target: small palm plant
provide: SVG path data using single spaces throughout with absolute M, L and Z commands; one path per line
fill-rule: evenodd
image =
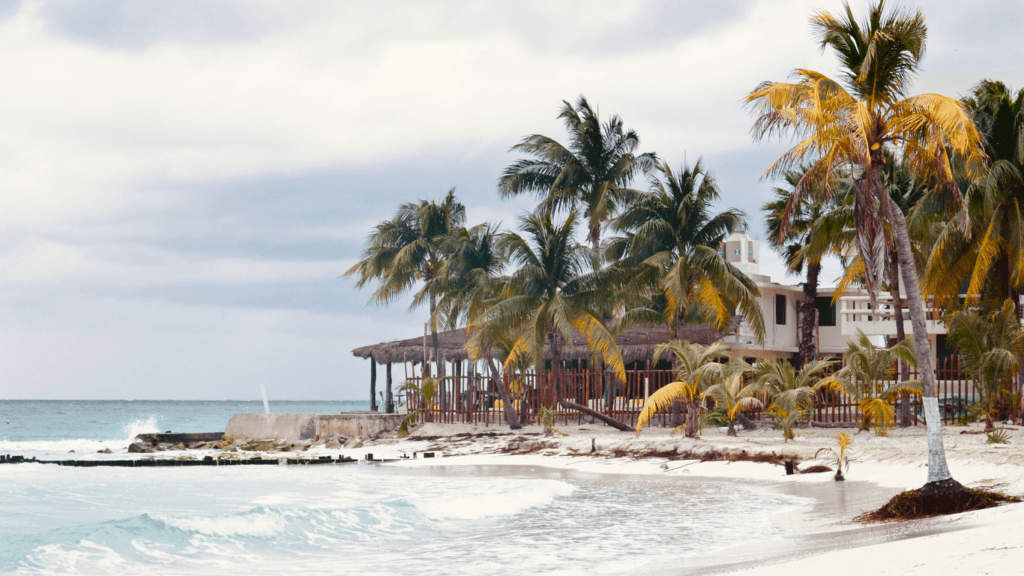
M 776 359 L 769 362 L 761 362 L 754 368 L 755 394 L 766 394 L 770 396 L 771 402 L 767 411 L 774 416 L 776 425 L 783 430 L 784 438 L 787 442 L 795 436 L 793 431 L 794 425 L 808 420 L 814 404 L 815 390 L 812 386 L 813 380 L 835 363 L 831 360 L 820 360 L 808 363 L 798 372 L 789 362 L 782 359 Z
M 995 404 L 998 398 L 1005 393 L 1004 385 L 1019 368 L 1018 355 L 1024 352 L 1024 330 L 1017 318 L 1015 306 L 1008 299 L 1000 309 L 985 314 L 970 310 L 954 313 L 947 321 L 951 341 L 959 348 L 965 367 L 981 397 L 981 403 L 985 411 L 986 432 L 992 432 L 997 413 Z
M 398 432 L 400 437 L 406 437 L 409 433 L 409 426 L 415 423 L 421 413 L 425 413 L 429 416 L 431 410 L 434 406 L 434 401 L 437 391 L 438 385 L 442 379 L 431 377 L 427 377 L 422 380 L 422 384 L 419 386 L 413 382 L 407 382 L 402 386 L 401 391 L 406 392 L 415 392 L 421 395 L 423 402 L 423 407 L 417 408 L 409 411 L 405 418 L 400 423 Z
M 762 408 L 761 400 L 754 396 L 759 387 L 753 382 L 745 382 L 743 372 L 747 371 L 746 367 L 730 368 L 731 376 L 707 388 L 705 392 L 706 396 L 711 397 L 723 412 L 727 420 L 728 436 L 736 436 L 735 423 L 736 415 L 741 411 Z
M 843 468 L 849 469 L 849 462 L 846 456 L 846 450 L 852 443 L 852 439 L 845 433 L 840 432 L 836 437 L 837 443 L 837 449 L 827 447 L 819 449 L 815 454 L 815 458 L 824 451 L 832 454 L 836 461 L 836 473 L 834 477 L 835 481 L 844 481 Z
M 912 340 L 904 340 L 888 348 L 878 347 L 862 332 L 858 330 L 858 338 L 848 341 L 845 354 L 846 365 L 832 376 L 821 381 L 816 388 L 843 390 L 857 402 L 862 415 L 861 430 L 874 429 L 879 436 L 885 436 L 895 420 L 894 402 L 904 393 L 921 394 L 920 380 L 894 381 L 896 360 L 901 360 L 913 366 L 917 366 L 917 359 Z
M 704 408 L 703 401 L 706 396 L 706 389 L 726 379 L 729 366 L 718 361 L 728 356 L 727 346 L 722 341 L 707 346 L 680 340 L 671 340 L 656 347 L 653 362 L 658 362 L 666 353 L 674 356 L 675 362 L 676 380 L 659 389 L 648 398 L 638 418 L 636 430 L 638 434 L 654 415 L 670 407 L 677 401 L 683 402 L 686 409 L 686 423 L 673 429 L 673 434 L 684 429 L 687 437 L 695 437 L 699 435 L 700 415 Z

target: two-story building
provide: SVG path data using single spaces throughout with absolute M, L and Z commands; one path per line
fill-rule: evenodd
M 754 281 L 761 293 L 759 300 L 765 324 L 765 339 L 759 343 L 745 320 L 723 340 L 730 345 L 733 360 L 749 360 L 779 358 L 793 358 L 798 354 L 799 336 L 799 319 L 798 304 L 804 297 L 802 286 L 776 283 L 768 276 L 760 273 L 760 243 L 743 232 L 735 232 L 721 245 L 720 254 Z M 835 287 L 819 287 L 815 305 L 817 319 L 816 326 L 816 338 L 820 357 L 841 356 L 846 348 L 846 342 L 861 330 L 881 346 L 897 336 L 893 299 L 889 293 L 883 292 L 878 295 L 878 309 L 873 309 L 867 292 L 859 288 L 851 288 L 834 304 Z M 946 328 L 941 322 L 941 317 L 931 305 L 926 305 L 928 331 L 935 354 L 939 359 L 948 354 L 945 340 Z M 908 311 L 904 309 L 905 334 L 912 335 L 912 329 Z

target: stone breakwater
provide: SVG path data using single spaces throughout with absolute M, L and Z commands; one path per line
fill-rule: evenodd
M 283 457 L 288 453 L 305 452 L 314 447 L 333 449 L 362 447 L 364 442 L 371 442 L 375 439 L 393 435 L 403 416 L 395 414 L 381 414 L 369 412 L 359 412 L 329 415 L 303 414 L 234 414 L 223 433 L 181 434 L 140 434 L 128 447 L 128 453 L 153 453 L 171 451 L 210 450 L 219 451 L 218 458 L 246 457 L 246 453 L 259 453 L 270 458 Z

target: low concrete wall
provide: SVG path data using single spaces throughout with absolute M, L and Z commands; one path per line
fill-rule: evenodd
M 316 422 L 316 434 L 322 439 L 335 437 L 340 435 L 350 438 L 356 437 L 369 438 L 375 437 L 383 432 L 397 429 L 404 416 L 396 414 L 386 414 L 370 412 L 351 412 L 342 414 L 318 415 Z
M 227 425 L 223 435 L 236 438 L 281 439 L 311 439 L 317 436 L 322 439 L 332 438 L 337 436 L 371 438 L 383 432 L 397 429 L 404 415 L 395 414 L 385 414 L 370 412 L 350 412 L 339 414 L 318 415 L 312 414 L 264 414 L 254 413 L 234 414 Z
M 273 414 L 244 413 L 233 415 L 225 429 L 224 435 L 237 438 L 282 439 L 312 439 L 316 433 L 315 415 L 309 414 Z

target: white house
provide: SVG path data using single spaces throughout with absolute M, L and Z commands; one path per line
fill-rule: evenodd
M 744 232 L 734 232 L 722 245 L 720 252 L 728 261 L 748 275 L 756 284 L 761 292 L 760 303 L 765 325 L 765 342 L 758 342 L 747 321 L 743 321 L 724 341 L 731 346 L 733 360 L 771 358 L 793 358 L 798 353 L 799 335 L 799 322 L 797 305 L 804 297 L 801 285 L 786 285 L 773 282 L 769 276 L 760 273 L 759 261 L 760 243 L 752 239 Z M 845 351 L 847 340 L 856 336 L 859 329 L 880 344 L 896 336 L 893 300 L 888 292 L 879 293 L 877 310 L 872 310 L 870 299 L 864 289 L 848 289 L 836 304 L 832 303 L 835 288 L 819 288 L 816 301 L 817 319 L 816 335 L 820 357 L 839 356 Z M 940 321 L 941 316 L 930 303 L 926 303 L 927 323 L 934 356 L 943 357 L 948 353 L 945 340 L 946 328 Z M 908 336 L 913 334 L 908 311 L 904 310 L 905 332 Z

